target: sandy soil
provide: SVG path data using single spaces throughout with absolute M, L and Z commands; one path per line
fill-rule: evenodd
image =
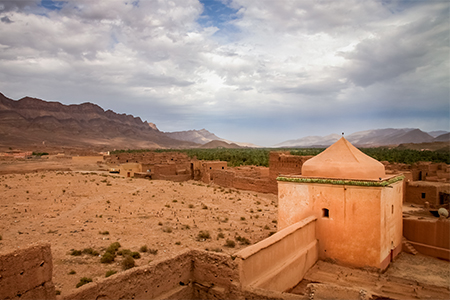
M 101 173 L 68 171 L 41 171 L 32 173 L 0 175 L 0 236 L 0 252 L 8 251 L 26 246 L 34 242 L 46 242 L 51 243 L 54 266 L 54 284 L 63 294 L 75 288 L 81 277 L 91 277 L 94 281 L 104 277 L 108 270 L 121 271 L 120 256 L 111 264 L 100 264 L 100 257 L 87 254 L 76 256 L 70 255 L 72 249 L 79 250 L 91 248 L 102 254 L 111 243 L 118 241 L 124 250 L 139 251 L 140 247 L 146 245 L 148 249 L 158 250 L 156 255 L 141 251 L 141 258 L 136 260 L 136 266 L 148 264 L 152 260 L 165 258 L 187 249 L 205 249 L 232 254 L 247 246 L 236 241 L 236 236 L 241 236 L 254 243 L 268 237 L 270 233 L 276 231 L 277 196 L 273 195 L 227 189 L 214 186 L 210 186 L 194 181 L 179 183 L 141 179 L 132 179 Z M 208 231 L 210 238 L 198 238 L 200 231 Z M 224 246 L 227 239 L 235 242 L 236 246 L 232 248 Z

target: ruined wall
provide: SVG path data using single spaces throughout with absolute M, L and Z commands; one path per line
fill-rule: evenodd
M 192 297 L 192 272 L 193 266 L 191 253 L 187 251 L 173 258 L 156 262 L 149 265 L 131 269 L 83 286 L 70 294 L 64 296 L 62 300 L 105 299 L 191 299 Z
M 450 184 L 446 183 L 430 182 L 417 181 L 415 182 L 408 182 L 406 185 L 405 202 L 423 205 L 427 202 L 433 207 L 437 207 L 445 204 L 444 194 L 450 194 Z
M 309 217 L 288 227 L 287 227 L 266 239 L 254 245 L 248 247 L 240 251 L 236 254 L 240 269 L 240 278 L 242 287 L 249 286 L 270 290 L 282 292 L 292 288 L 300 282 L 306 272 L 315 264 L 318 259 L 318 242 L 316 239 L 316 217 Z
M 270 152 L 269 161 L 269 177 L 272 179 L 276 179 L 280 175 L 301 175 L 301 170 L 304 162 L 313 157 L 314 156 L 306 156 L 290 155 L 289 152 L 278 152 L 274 151 Z
M 0 255 L 0 299 L 56 299 L 55 290 L 52 280 L 52 273 L 53 269 L 51 252 L 50 248 L 50 244 L 37 244 L 24 249 L 20 249 L 12 252 L 6 253 Z
M 404 218 L 403 221 L 403 235 L 414 247 L 418 251 L 423 254 L 443 259 L 450 260 L 450 219 L 423 220 Z

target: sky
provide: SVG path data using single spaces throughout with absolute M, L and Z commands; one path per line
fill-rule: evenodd
M 15 100 L 26 96 L 69 104 L 91 102 L 119 113 L 131 114 L 156 125 L 161 131 L 170 132 L 204 128 L 225 139 L 268 146 L 301 137 L 384 128 L 419 128 L 424 131 L 450 130 L 450 1 L 428 0 L 419 1 L 369 0 L 145 0 L 47 1 L 35 0 L 0 0 L 0 92 Z

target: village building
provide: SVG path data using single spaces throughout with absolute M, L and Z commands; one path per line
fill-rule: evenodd
M 401 251 L 402 239 L 402 218 L 403 176 L 386 176 L 383 164 L 366 155 L 349 143 L 344 137 L 318 155 L 303 163 L 302 176 L 282 176 L 278 178 L 278 192 L 279 198 L 278 217 L 279 231 L 309 217 L 317 218 L 316 234 L 319 244 L 319 259 L 334 259 L 339 263 L 356 267 L 372 267 L 378 269 L 386 269 L 390 262 Z

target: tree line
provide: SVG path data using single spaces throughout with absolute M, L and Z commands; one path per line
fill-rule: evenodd
M 152 151 L 157 152 L 173 152 L 173 151 L 185 153 L 191 158 L 195 157 L 200 160 L 208 160 L 212 161 L 217 160 L 228 162 L 228 166 L 233 167 L 245 165 L 251 165 L 269 167 L 269 153 L 272 151 L 289 151 L 291 155 L 310 156 L 314 156 L 326 149 L 324 148 L 298 148 L 294 149 L 290 148 L 277 149 L 269 148 L 252 148 L 230 149 L 226 148 L 212 149 L 204 149 L 196 148 L 194 149 L 162 149 L 152 150 L 148 149 L 128 150 L 119 150 L 111 151 L 111 154 L 128 153 L 139 153 Z M 399 163 L 412 164 L 423 161 L 438 163 L 440 162 L 450 164 L 450 151 L 430 151 L 426 150 L 422 151 L 407 149 L 385 148 L 359 148 L 362 152 L 379 161 L 387 161 L 391 163 Z

